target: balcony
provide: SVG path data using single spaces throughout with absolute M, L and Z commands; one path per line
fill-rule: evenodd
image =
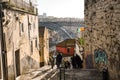
M 5 5 L 12 9 L 25 12 L 33 14 L 37 14 L 37 8 L 34 6 L 33 6 L 32 2 L 25 2 L 25 0 L 0 0 L 0 3 L 6 3 L 3 5 Z

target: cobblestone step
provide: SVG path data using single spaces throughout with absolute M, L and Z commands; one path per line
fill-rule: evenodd
M 102 80 L 102 76 L 100 72 L 98 70 L 92 69 L 81 69 L 83 70 L 75 69 L 71 69 L 69 70 L 65 70 L 65 79 L 64 78 L 64 74 L 63 76 L 64 72 L 62 70 L 62 73 L 61 80 L 98 80 Z M 51 79 L 49 80 L 60 80 L 60 73 L 59 72 Z
M 42 71 L 39 73 L 33 76 L 32 79 L 33 79 L 42 75 L 49 71 L 51 69 L 47 69 L 43 71 Z
M 28 73 L 20 75 L 20 76 L 15 79 L 17 80 L 40 80 L 40 78 L 43 78 L 45 74 L 49 72 L 51 69 L 51 67 L 49 66 L 45 66 L 39 69 L 34 70 L 34 69 L 29 71 Z
M 55 77 L 55 75 L 58 71 L 59 70 L 55 69 L 53 70 L 43 78 L 40 80 L 51 80 L 54 75 Z
M 69 80 L 102 80 L 102 76 L 101 73 L 98 73 L 100 72 L 94 69 L 89 70 L 91 69 L 83 69 L 81 70 L 67 70 L 65 74 L 65 76 L 66 78 L 64 79 Z

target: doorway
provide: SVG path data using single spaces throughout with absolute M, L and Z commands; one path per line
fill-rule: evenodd
M 16 70 L 15 69 L 16 73 L 16 77 L 20 75 L 20 50 L 19 49 L 15 51 L 15 68 Z

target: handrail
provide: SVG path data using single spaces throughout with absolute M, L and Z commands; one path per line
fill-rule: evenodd
M 60 67 L 59 69 L 60 75 L 59 76 L 59 80 L 65 80 L 65 67 Z

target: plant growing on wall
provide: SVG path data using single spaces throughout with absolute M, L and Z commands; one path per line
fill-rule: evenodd
M 84 45 L 85 41 L 83 37 L 82 37 L 79 39 L 80 45 Z

